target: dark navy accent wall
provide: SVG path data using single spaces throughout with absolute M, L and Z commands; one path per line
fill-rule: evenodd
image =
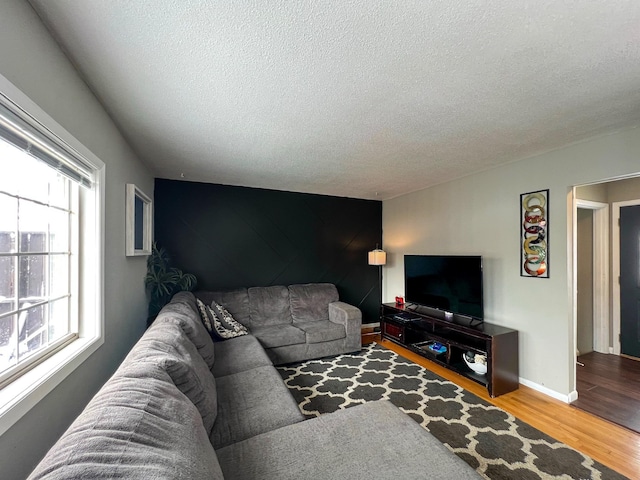
M 182 181 L 156 179 L 154 196 L 155 226 L 155 241 L 170 252 L 173 265 L 198 276 L 198 289 L 213 290 L 255 286 L 285 285 L 297 283 L 327 282 L 336 284 L 341 300 L 360 307 L 363 312 L 363 323 L 378 322 L 380 296 L 377 267 L 367 265 L 367 252 L 382 244 L 382 202 L 375 201 Z

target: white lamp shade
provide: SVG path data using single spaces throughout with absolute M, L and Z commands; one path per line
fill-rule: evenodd
M 380 249 L 376 249 L 368 252 L 368 265 L 386 265 L 386 252 Z

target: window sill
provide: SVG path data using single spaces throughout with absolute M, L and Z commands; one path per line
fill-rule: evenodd
M 5 387 L 0 392 L 0 436 L 4 433 L 59 384 L 103 344 L 103 337 L 93 337 L 91 338 L 80 338 Z

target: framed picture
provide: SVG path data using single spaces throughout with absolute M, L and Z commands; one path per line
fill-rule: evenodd
M 126 184 L 126 256 L 150 255 L 152 248 L 152 225 L 153 211 L 152 200 L 137 187 L 133 184 Z
M 549 189 L 525 193 L 520 195 L 521 216 L 520 221 L 521 227 L 521 244 L 520 249 L 521 253 L 520 272 L 521 276 L 541 278 L 549 278 L 549 214 L 548 209 Z

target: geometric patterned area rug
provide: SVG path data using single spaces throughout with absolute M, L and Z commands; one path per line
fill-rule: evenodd
M 430 371 L 376 344 L 369 344 L 361 352 L 277 367 L 284 381 L 298 403 L 303 415 L 310 418 L 370 401 L 387 399 L 409 415 L 451 450 L 488 479 L 515 479 L 532 480 L 556 478 L 561 479 L 622 479 L 627 478 L 521 421 L 510 414 Z

